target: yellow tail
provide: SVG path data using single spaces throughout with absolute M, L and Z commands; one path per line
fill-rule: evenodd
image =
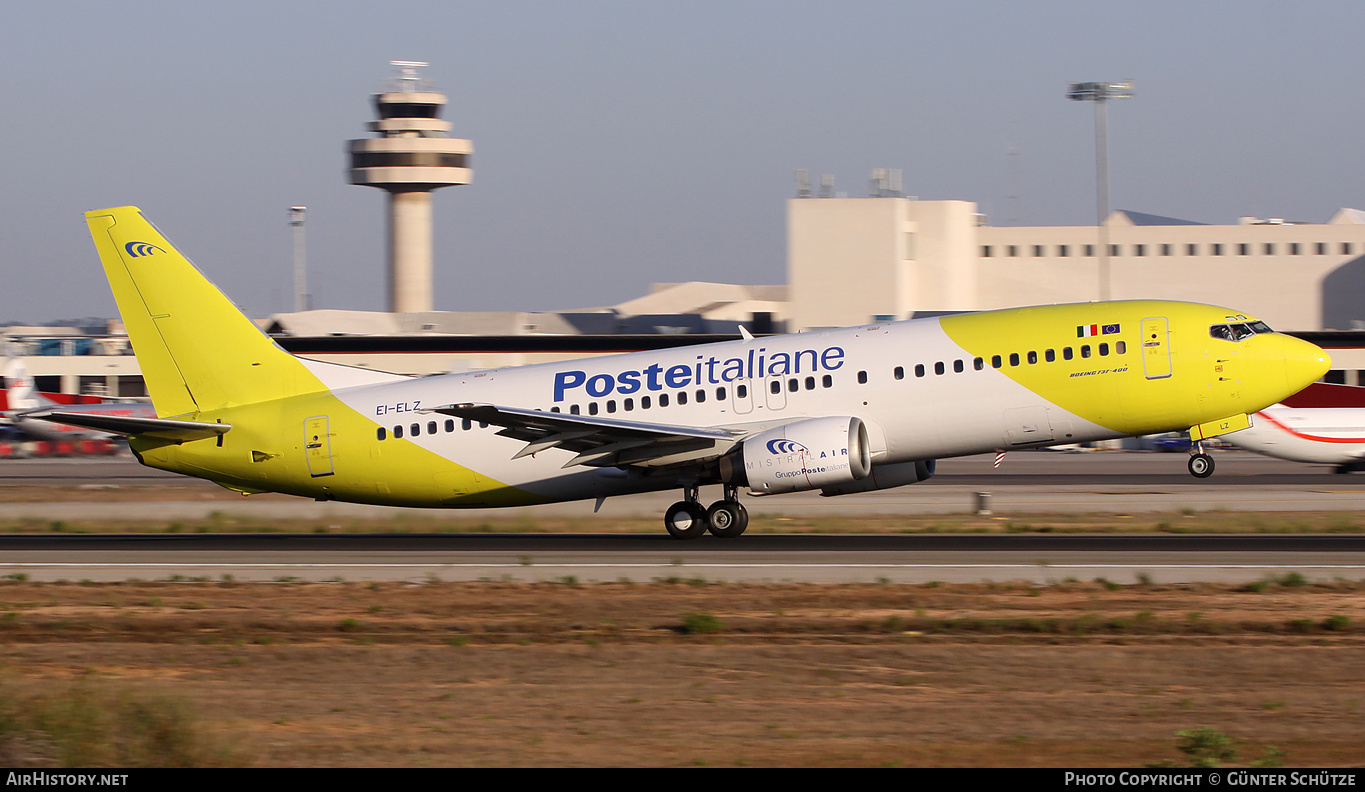
M 301 363 L 266 336 L 184 257 L 134 206 L 88 211 L 86 219 L 158 415 L 178 416 L 273 399 L 320 389 L 322 385 Z

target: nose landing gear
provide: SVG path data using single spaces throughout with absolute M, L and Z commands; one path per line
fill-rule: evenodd
M 1192 453 L 1188 461 L 1188 467 L 1190 474 L 1198 478 L 1207 478 L 1213 474 L 1215 467 L 1212 457 L 1203 452 L 1202 443 L 1196 443 L 1192 448 Z
M 740 536 L 747 528 L 749 517 L 746 509 L 738 500 L 737 487 L 725 485 L 723 499 L 711 505 L 709 509 L 703 509 L 698 500 L 699 486 L 693 485 L 684 489 L 684 500 L 673 504 L 667 511 L 664 519 L 665 529 L 676 539 L 695 539 L 708 531 L 718 538 L 732 538 Z

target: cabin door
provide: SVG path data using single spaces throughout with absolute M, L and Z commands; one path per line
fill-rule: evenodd
M 1170 378 L 1172 371 L 1168 322 L 1167 317 L 1149 317 L 1141 320 L 1141 333 L 1142 355 L 1146 379 Z

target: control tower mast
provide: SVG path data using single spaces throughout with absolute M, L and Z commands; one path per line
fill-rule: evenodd
M 428 63 L 411 61 L 390 61 L 402 71 L 387 91 L 373 96 L 378 119 L 367 126 L 377 137 L 349 141 L 350 183 L 377 187 L 390 192 L 389 237 L 389 311 L 394 312 L 432 311 L 432 237 L 431 192 L 443 186 L 469 184 L 473 176 L 468 162 L 472 149 L 471 141 L 446 137 L 452 124 L 438 118 L 447 100 L 417 73 Z

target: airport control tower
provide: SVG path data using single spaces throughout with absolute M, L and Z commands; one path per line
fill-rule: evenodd
M 387 190 L 390 196 L 389 234 L 390 312 L 419 312 L 432 310 L 432 232 L 431 191 L 445 186 L 468 184 L 473 176 L 468 164 L 472 148 L 471 141 L 446 137 L 451 122 L 438 119 L 447 98 L 419 76 L 418 69 L 428 65 L 422 62 L 391 61 L 401 72 L 388 91 L 373 96 L 379 119 L 368 125 L 377 137 L 349 141 L 350 166 L 349 177 L 352 184 L 375 186 Z

